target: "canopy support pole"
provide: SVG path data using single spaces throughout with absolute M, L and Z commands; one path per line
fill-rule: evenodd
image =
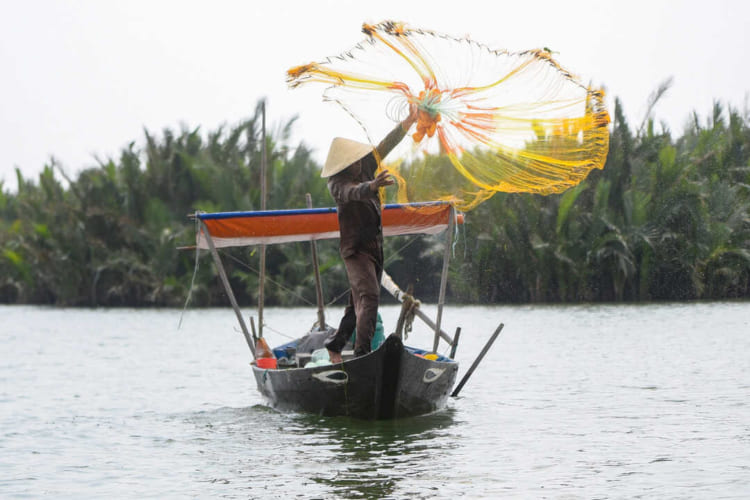
M 442 314 L 445 301 L 450 255 L 452 248 L 453 234 L 453 230 L 455 223 L 455 208 L 451 205 L 449 216 L 448 226 L 446 230 L 446 239 L 444 252 L 439 295 L 434 339 L 433 346 L 433 352 L 437 352 L 440 337 Z
M 204 235 L 224 288 L 229 298 L 230 302 L 240 324 L 243 334 L 253 356 L 255 359 L 255 348 L 243 318 L 234 294 L 226 274 L 224 267 L 214 245 L 212 238 L 205 224 L 201 220 L 200 225 Z
M 258 337 L 262 338 L 264 322 L 263 316 L 264 300 L 264 290 L 266 266 L 266 248 L 265 244 L 260 244 L 259 280 L 258 303 Z M 266 210 L 266 136 L 265 123 L 266 119 L 265 102 L 264 100 L 261 105 L 262 117 L 261 140 L 261 164 L 260 173 L 261 195 L 260 205 L 262 211 Z
M 318 318 L 319 330 L 324 331 L 326 330 L 326 324 L 321 280 L 317 252 L 317 245 L 315 239 L 311 237 L 311 250 L 314 273 L 316 293 L 318 312 L 317 311 Z M 307 208 L 312 208 L 312 201 L 310 193 L 306 193 Z
M 405 293 L 398 287 L 387 272 L 383 271 L 381 282 L 381 285 L 397 300 L 402 303 L 404 302 L 404 297 Z M 421 319 L 430 329 L 439 331 L 440 337 L 448 343 L 453 344 L 454 340 L 444 331 L 436 328 L 436 324 L 423 312 L 417 307 L 415 310 L 415 315 Z

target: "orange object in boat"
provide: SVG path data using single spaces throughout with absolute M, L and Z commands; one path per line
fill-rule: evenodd
M 277 367 L 277 362 L 276 358 L 260 358 L 256 360 L 256 363 L 259 368 L 268 369 L 276 369 Z

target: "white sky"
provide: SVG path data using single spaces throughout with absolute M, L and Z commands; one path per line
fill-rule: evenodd
M 321 162 L 333 135 L 351 135 L 357 126 L 334 105 L 320 102 L 322 86 L 288 90 L 285 83 L 286 68 L 340 53 L 362 39 L 361 24 L 391 19 L 458 36 L 467 35 L 492 47 L 513 50 L 550 47 L 564 68 L 607 90 L 610 102 L 620 96 L 633 128 L 641 122 L 649 94 L 666 78 L 674 76 L 674 85 L 656 108 L 656 117 L 678 133 L 693 109 L 705 118 L 716 98 L 744 111 L 750 89 L 750 3 L 743 1 L 605 1 L 517 0 L 512 2 L 464 0 L 416 2 L 401 0 L 350 1 L 314 0 L 197 0 L 0 0 L 0 177 L 5 189 L 16 190 L 15 166 L 28 177 L 37 175 L 52 155 L 72 174 L 96 164 L 94 157 L 118 157 L 120 149 L 132 141 L 143 145 L 143 127 L 159 134 L 165 126 L 178 130 L 181 124 L 209 131 L 223 123 L 234 124 L 252 115 L 258 97 L 268 97 L 268 128 L 297 114 L 296 137 L 314 148 Z

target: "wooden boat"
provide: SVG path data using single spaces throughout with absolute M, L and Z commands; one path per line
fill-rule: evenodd
M 444 407 L 455 382 L 459 363 L 443 357 L 433 361 L 417 355 L 425 352 L 405 346 L 397 335 L 390 335 L 378 349 L 364 356 L 349 359 L 339 364 L 323 366 L 267 370 L 254 365 L 253 370 L 259 391 L 273 407 L 283 411 L 305 412 L 330 416 L 343 415 L 365 419 L 390 419 L 431 413 Z
M 386 205 L 382 210 L 383 236 L 414 234 L 436 234 L 445 231 L 447 238 L 437 315 L 434 322 L 416 307 L 411 309 L 435 331 L 432 349 L 420 349 L 403 345 L 399 332 L 390 335 L 380 347 L 367 355 L 355 358 L 345 352 L 343 363 L 307 367 L 309 353 L 295 352 L 293 357 L 284 355 L 290 344 L 275 349 L 275 368 L 260 368 L 258 359 L 251 364 L 258 389 L 270 406 L 281 411 L 305 412 L 329 416 L 343 415 L 365 419 L 391 419 L 430 413 L 444 408 L 454 386 L 459 365 L 453 358 L 461 329 L 452 337 L 442 330 L 441 323 L 448 267 L 447 263 L 454 224 L 463 220 L 448 203 L 423 203 L 406 205 Z M 217 248 L 232 246 L 265 245 L 310 240 L 317 280 L 319 325 L 325 325 L 317 264 L 316 240 L 339 237 L 336 208 L 244 212 L 195 213 L 198 223 L 197 246 L 210 251 L 249 348 L 255 357 L 257 337 L 254 329 L 251 337 L 225 273 Z M 399 301 L 413 305 L 412 298 L 398 288 L 385 272 L 382 285 Z M 451 345 L 451 357 L 437 355 L 438 343 L 442 339 Z M 455 395 L 481 359 L 483 352 L 464 378 Z M 499 332 L 501 326 L 486 347 L 484 353 Z M 259 318 L 262 318 L 262 301 L 259 305 Z

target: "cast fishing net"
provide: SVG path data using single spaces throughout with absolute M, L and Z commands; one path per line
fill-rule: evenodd
M 467 38 L 457 38 L 388 21 L 363 27 L 366 39 L 348 51 L 321 61 L 288 69 L 288 82 L 291 88 L 310 83 L 325 83 L 324 99 L 338 103 L 362 126 L 370 143 L 375 144 L 399 121 L 408 115 L 410 103 L 418 106 L 418 118 L 406 138 L 388 155 L 385 164 L 398 181 L 397 202 L 437 200 L 451 201 L 461 210 L 470 210 L 497 192 L 558 193 L 581 182 L 592 169 L 603 167 L 609 147 L 608 117 L 602 90 L 589 88 L 560 66 L 547 49 L 518 52 L 495 50 Z

